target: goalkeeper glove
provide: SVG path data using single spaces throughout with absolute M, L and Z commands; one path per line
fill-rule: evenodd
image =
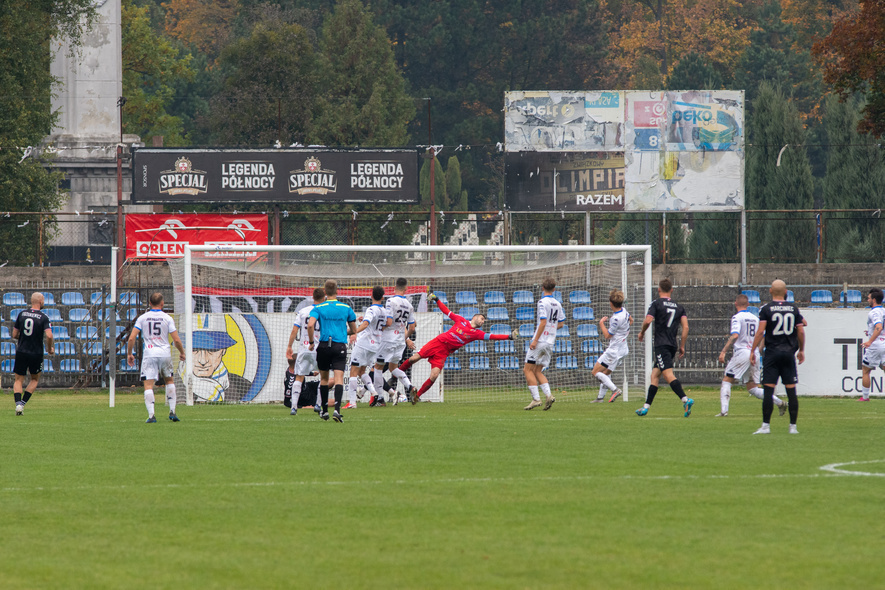
M 519 335 L 518 330 L 512 330 L 510 335 L 510 339 L 513 340 L 515 340 Z
M 433 303 L 437 302 L 438 301 L 438 297 L 434 292 L 430 291 L 427 296 L 427 298 L 428 302 Z

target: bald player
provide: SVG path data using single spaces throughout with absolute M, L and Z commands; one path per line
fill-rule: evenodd
M 762 373 L 763 393 L 763 425 L 753 434 L 770 434 L 770 420 L 774 405 L 774 390 L 779 378 L 783 383 L 787 392 L 790 421 L 789 434 L 797 434 L 798 400 L 796 389 L 798 378 L 796 360 L 801 364 L 804 360 L 805 335 L 804 330 L 804 320 L 796 304 L 785 301 L 787 291 L 786 284 L 781 280 L 775 280 L 772 284 L 770 290 L 772 301 L 762 307 L 759 316 L 759 326 L 754 339 L 750 356 L 750 363 L 756 364 L 756 353 L 763 341 L 765 350 Z
M 23 415 L 24 406 L 29 400 L 37 387 L 42 368 L 44 353 L 44 338 L 47 350 L 50 355 L 54 355 L 54 346 L 51 322 L 43 311 L 44 297 L 40 292 L 34 292 L 31 297 L 31 308 L 21 312 L 16 319 L 12 333 L 12 338 L 18 340 L 13 369 L 15 380 L 13 386 L 16 415 Z M 30 380 L 23 392 L 24 378 L 30 372 Z

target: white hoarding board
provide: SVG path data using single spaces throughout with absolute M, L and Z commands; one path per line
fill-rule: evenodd
M 806 361 L 798 366 L 799 378 L 799 395 L 830 396 L 859 396 L 861 388 L 861 365 L 862 351 L 861 344 L 865 339 L 866 320 L 869 309 L 860 308 L 839 309 L 801 309 L 808 323 L 806 330 Z M 885 375 L 880 368 L 872 372 L 871 396 L 882 397 Z

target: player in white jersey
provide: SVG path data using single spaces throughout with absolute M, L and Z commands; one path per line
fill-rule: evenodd
M 344 409 L 353 409 L 357 407 L 357 386 L 360 379 L 372 396 L 378 396 L 372 380 L 366 372 L 366 368 L 375 365 L 382 344 L 381 339 L 383 331 L 392 321 L 383 305 L 384 289 L 379 286 L 374 286 L 372 292 L 372 303 L 366 310 L 355 332 L 356 338 L 351 354 L 351 361 L 349 387 L 349 402 Z
M 882 305 L 885 295 L 881 289 L 872 288 L 867 297 L 871 309 L 868 315 L 865 333 L 868 339 L 861 344 L 863 348 L 862 367 L 862 394 L 858 401 L 870 401 L 871 371 L 878 367 L 885 367 L 885 334 L 883 334 L 883 325 L 885 325 L 885 312 Z
M 551 392 L 549 383 L 543 372 L 549 365 L 556 337 L 557 330 L 563 326 L 565 315 L 561 304 L 554 296 L 556 281 L 548 276 L 542 283 L 543 295 L 539 300 L 537 304 L 538 323 L 527 352 L 524 367 L 524 373 L 532 399 L 530 403 L 524 409 L 529 410 L 542 405 L 540 400 L 539 389 L 546 395 L 546 401 L 543 407 L 545 411 L 550 409 L 555 400 Z
M 310 342 L 307 336 L 307 323 L 309 316 L 315 305 L 322 303 L 325 299 L 325 294 L 323 288 L 316 288 L 312 293 L 313 305 L 306 306 L 298 311 L 289 339 L 286 355 L 289 366 L 284 378 L 284 405 L 291 408 L 290 415 L 297 415 L 298 401 L 301 392 L 305 377 L 313 374 L 318 371 L 316 356 L 316 348 L 320 341 L 321 326 L 314 331 L 314 350 L 310 350 Z M 299 341 L 299 348 L 297 354 L 293 352 L 293 345 L 297 337 Z
M 719 356 L 719 362 L 724 363 L 727 351 L 734 343 L 734 351 L 731 358 L 726 367 L 720 390 L 721 411 L 716 417 L 723 417 L 728 415 L 732 384 L 747 378 L 747 390 L 754 396 L 761 400 L 764 396 L 764 390 L 759 386 L 761 366 L 759 351 L 755 352 L 756 362 L 751 364 L 751 353 L 753 341 L 757 331 L 759 321 L 757 316 L 747 310 L 748 304 L 748 297 L 743 294 L 739 294 L 734 304 L 737 312 L 732 318 L 729 337 Z M 774 404 L 778 406 L 780 415 L 784 415 L 787 408 L 786 402 L 773 395 Z
M 610 376 L 629 352 L 627 341 L 628 334 L 634 318 L 623 307 L 625 296 L 622 291 L 615 289 L 610 292 L 609 300 L 612 313 L 610 320 L 606 315 L 599 320 L 599 326 L 604 338 L 611 341 L 603 354 L 597 359 L 591 372 L 600 382 L 599 396 L 592 403 L 604 402 L 607 388 L 613 392 L 608 401 L 613 403 L 623 392 L 615 385 Z M 608 320 L 609 326 L 605 327 Z
M 164 378 L 166 398 L 170 409 L 169 419 L 174 422 L 180 421 L 175 412 L 177 400 L 169 339 L 171 338 L 180 355 L 179 362 L 184 361 L 186 354 L 172 317 L 163 312 L 164 298 L 158 291 L 149 297 L 150 309 L 137 318 L 127 344 L 127 359 L 129 366 L 135 366 L 134 347 L 137 336 L 141 334 L 143 345 L 141 372 L 141 379 L 144 383 L 144 395 L 145 403 L 149 416 L 146 423 L 156 423 L 154 412 L 154 396 L 153 389 L 156 379 Z
M 398 369 L 399 363 L 403 361 L 403 354 L 405 349 L 414 350 L 416 346 L 410 337 L 414 332 L 415 326 L 414 309 L 412 304 L 406 296 L 407 279 L 403 278 L 398 278 L 395 283 L 395 294 L 387 299 L 385 306 L 388 315 L 391 319 L 391 323 L 382 333 L 381 339 L 382 343 L 373 373 L 373 384 L 378 395 L 372 404 L 380 405 L 385 401 L 379 396 L 384 390 L 395 405 L 399 402 L 396 392 L 396 386 L 385 383 L 383 373 L 386 367 L 393 375 L 392 380 L 398 379 L 402 380 L 407 391 L 411 388 L 411 384 L 406 374 Z

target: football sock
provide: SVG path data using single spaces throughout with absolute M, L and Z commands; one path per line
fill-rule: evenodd
M 594 375 L 597 379 L 609 389 L 613 391 L 617 390 L 616 386 L 608 375 L 601 371 Z
M 404 387 L 408 390 L 412 388 L 412 383 L 402 368 L 397 368 L 392 371 L 392 375 L 396 378 L 403 382 Z
M 869 387 L 862 387 L 862 396 L 865 400 L 869 398 L 871 388 Z
M 654 385 L 650 385 L 648 389 L 646 401 L 645 403 L 645 407 L 650 407 L 651 403 L 652 404 L 658 390 L 658 386 Z
M 684 402 L 687 396 L 686 396 L 682 386 L 678 379 L 675 379 L 668 384 L 674 392 L 680 399 L 680 400 Z
M 392 376 L 391 378 L 384 383 L 383 387 L 386 391 L 391 392 L 396 392 L 398 382 L 397 378 Z
M 729 408 L 729 404 L 731 392 L 731 388 L 732 384 L 726 381 L 722 381 L 720 389 L 720 393 L 721 409 L 722 413 L 727 413 Z
M 322 412 L 327 413 L 328 409 L 328 403 L 329 385 L 319 385 L 319 391 L 320 401 Z
M 600 384 L 599 392 L 598 395 L 597 399 L 605 399 L 606 392 L 607 388 L 604 384 Z
M 374 383 L 373 383 L 376 394 L 385 397 L 384 395 L 386 391 L 384 386 L 386 385 L 383 375 L 383 371 L 377 369 L 373 372 L 374 378 Z
M 176 387 L 173 382 L 173 384 L 167 384 L 165 387 L 166 398 L 169 406 L 170 412 L 174 414 L 176 409 L 177 398 L 176 391 Z
M 348 397 L 350 403 L 356 404 L 356 394 L 358 383 L 358 377 L 353 376 L 349 378 Z
M 154 405 L 155 399 L 153 390 L 147 389 L 144 392 L 145 405 L 149 415 L 149 417 L 154 416 Z
M 377 395 L 377 389 L 374 385 L 372 376 L 368 373 L 363 373 L 361 379 L 364 384 L 366 389 L 373 395 Z M 374 375 L 375 371 L 370 374 Z
M 296 377 L 293 371 L 287 369 L 285 373 L 284 380 L 284 395 L 291 396 L 293 386 L 296 381 Z
M 292 407 L 298 408 L 298 401 L 302 389 L 303 383 L 302 381 L 294 380 L 292 386 Z
M 532 397 L 532 399 L 536 401 L 540 401 L 539 391 L 537 385 L 529 385 L 528 388 Z
M 20 404 L 22 400 L 22 394 L 19 392 L 14 392 L 14 398 L 16 405 Z
M 399 371 L 404 372 L 410 368 L 412 364 L 410 359 L 408 359 L 399 365 L 398 369 Z M 395 373 L 394 374 L 394 375 L 401 379 L 403 378 Z
M 22 404 L 26 404 L 28 402 L 32 395 L 32 391 L 30 391 L 26 389 L 22 397 Z
M 421 387 L 417 395 L 419 397 L 422 395 L 432 387 L 434 382 L 430 379 L 428 378 Z
M 764 395 L 762 402 L 763 416 L 763 424 L 769 424 L 773 409 L 774 404 L 773 401 L 774 387 L 766 385 L 763 387 Z
M 540 384 L 540 388 L 542 393 L 544 393 L 546 397 L 551 397 L 551 392 L 549 384 L 549 382 L 545 382 Z
M 340 412 L 341 407 L 341 403 L 343 396 L 343 384 L 336 384 L 334 388 L 335 402 L 335 410 Z
M 799 405 L 798 398 L 796 391 L 796 386 L 791 388 L 786 388 L 788 403 L 788 408 L 790 419 L 790 424 L 795 425 L 797 421 Z

